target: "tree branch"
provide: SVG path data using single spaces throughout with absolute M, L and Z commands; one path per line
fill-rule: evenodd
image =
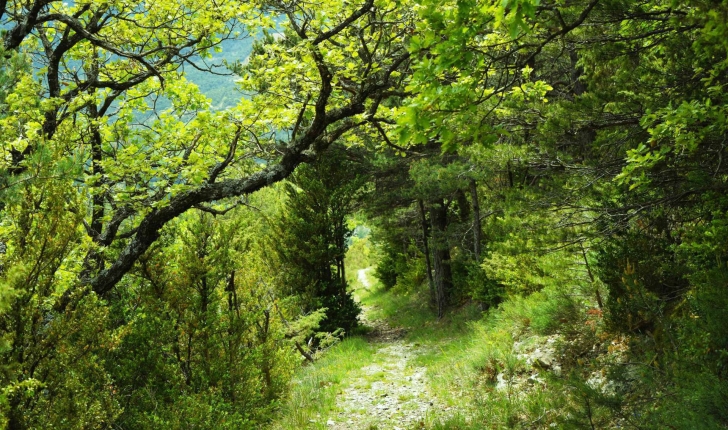
M 329 39 L 342 31 L 350 24 L 355 21 L 366 13 L 371 11 L 374 5 L 374 0 L 367 0 L 361 8 L 357 10 L 351 15 L 338 25 L 332 29 L 317 36 L 312 42 L 313 45 L 317 45 L 324 41 Z

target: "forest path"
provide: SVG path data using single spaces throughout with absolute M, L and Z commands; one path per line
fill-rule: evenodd
M 370 286 L 371 288 L 371 283 L 367 277 L 366 272 L 372 269 L 370 266 L 369 268 L 365 268 L 357 270 L 357 275 L 358 281 L 362 284 L 365 289 L 369 290 Z
M 328 428 L 340 430 L 347 429 L 408 429 L 424 427 L 425 418 L 436 403 L 427 386 L 426 368 L 415 364 L 416 357 L 424 352 L 421 344 L 408 342 L 404 339 L 406 331 L 401 328 L 392 326 L 386 321 L 372 317 L 377 310 L 375 305 L 363 305 L 362 310 L 362 324 L 372 329 L 365 338 L 376 350 L 370 363 L 359 370 L 350 380 L 345 382 L 336 397 L 336 406 L 326 422 Z M 367 291 L 371 285 L 367 275 L 368 269 L 359 269 L 358 280 Z

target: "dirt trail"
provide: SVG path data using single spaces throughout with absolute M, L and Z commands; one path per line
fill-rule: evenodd
M 360 374 L 338 394 L 336 408 L 337 412 L 326 421 L 329 428 L 340 430 L 349 429 L 410 429 L 424 426 L 424 419 L 431 410 L 439 406 L 428 390 L 426 380 L 426 368 L 415 366 L 413 359 L 422 352 L 422 346 L 404 341 L 404 329 L 389 326 L 385 321 L 370 319 L 374 308 L 363 306 L 363 323 L 373 329 L 367 338 L 378 347 L 372 364 L 362 368 Z M 366 269 L 362 269 L 358 271 L 358 279 L 366 289 L 371 285 L 366 277 Z
M 362 376 L 351 382 L 337 398 L 337 408 L 340 412 L 326 423 L 334 429 L 409 429 L 423 425 L 424 418 L 433 404 L 428 393 L 425 380 L 425 368 L 412 366 L 410 360 L 417 352 L 416 347 L 397 340 L 388 345 L 383 345 L 376 354 L 381 362 L 367 366 L 362 369 Z
M 358 280 L 367 290 L 370 288 L 371 284 L 369 280 L 366 275 L 366 272 L 370 270 L 372 268 L 366 268 L 364 269 L 359 269 L 357 273 L 358 279 Z

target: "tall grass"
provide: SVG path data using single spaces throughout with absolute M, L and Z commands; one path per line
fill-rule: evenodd
M 362 367 L 370 363 L 376 348 L 361 337 L 351 337 L 344 340 L 327 351 L 321 359 L 317 360 L 314 364 L 305 366 L 300 369 L 293 382 L 290 394 L 284 402 L 278 415 L 279 419 L 272 424 L 272 429 L 327 429 L 326 418 L 336 407 L 336 395 L 352 380 L 358 376 Z

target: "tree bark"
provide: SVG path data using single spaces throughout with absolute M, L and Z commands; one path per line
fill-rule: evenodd
M 510 161 L 508 161 L 507 164 L 507 173 L 508 177 L 509 187 L 512 188 L 514 187 L 514 181 L 513 174 Z
M 423 238 L 423 242 L 426 265 L 427 274 L 430 292 L 430 301 L 431 305 L 435 306 L 437 302 L 432 270 L 428 237 L 428 226 L 424 204 L 421 198 L 418 202 L 420 213 Z
M 472 203 L 473 219 L 473 223 L 472 227 L 473 231 L 474 247 L 474 259 L 478 265 L 481 263 L 481 251 L 482 231 L 480 209 L 477 188 L 477 184 L 475 180 L 471 178 L 469 181 L 469 185 Z M 485 311 L 488 306 L 483 301 L 476 301 L 480 311 Z
M 442 317 L 447 306 L 450 293 L 452 289 L 452 276 L 450 264 L 450 251 L 447 239 L 446 233 L 448 221 L 447 212 L 447 206 L 443 199 L 440 199 L 430 206 L 430 219 L 432 228 L 433 240 L 433 258 L 434 280 L 438 318 Z
M 477 182 L 473 179 L 469 179 L 469 185 L 472 203 L 473 219 L 473 227 L 474 248 L 475 260 L 480 264 L 481 253 L 482 227 L 481 226 L 480 209 L 477 188 Z
M 591 283 L 594 287 L 595 295 L 599 309 L 603 309 L 603 303 L 601 295 L 598 286 L 595 281 L 596 281 L 590 267 L 583 242 L 580 244 L 583 258 L 587 271 Z
M 470 205 L 468 205 L 467 198 L 465 191 L 459 188 L 456 192 L 456 196 L 458 207 L 458 214 L 461 222 L 466 223 L 470 216 Z

